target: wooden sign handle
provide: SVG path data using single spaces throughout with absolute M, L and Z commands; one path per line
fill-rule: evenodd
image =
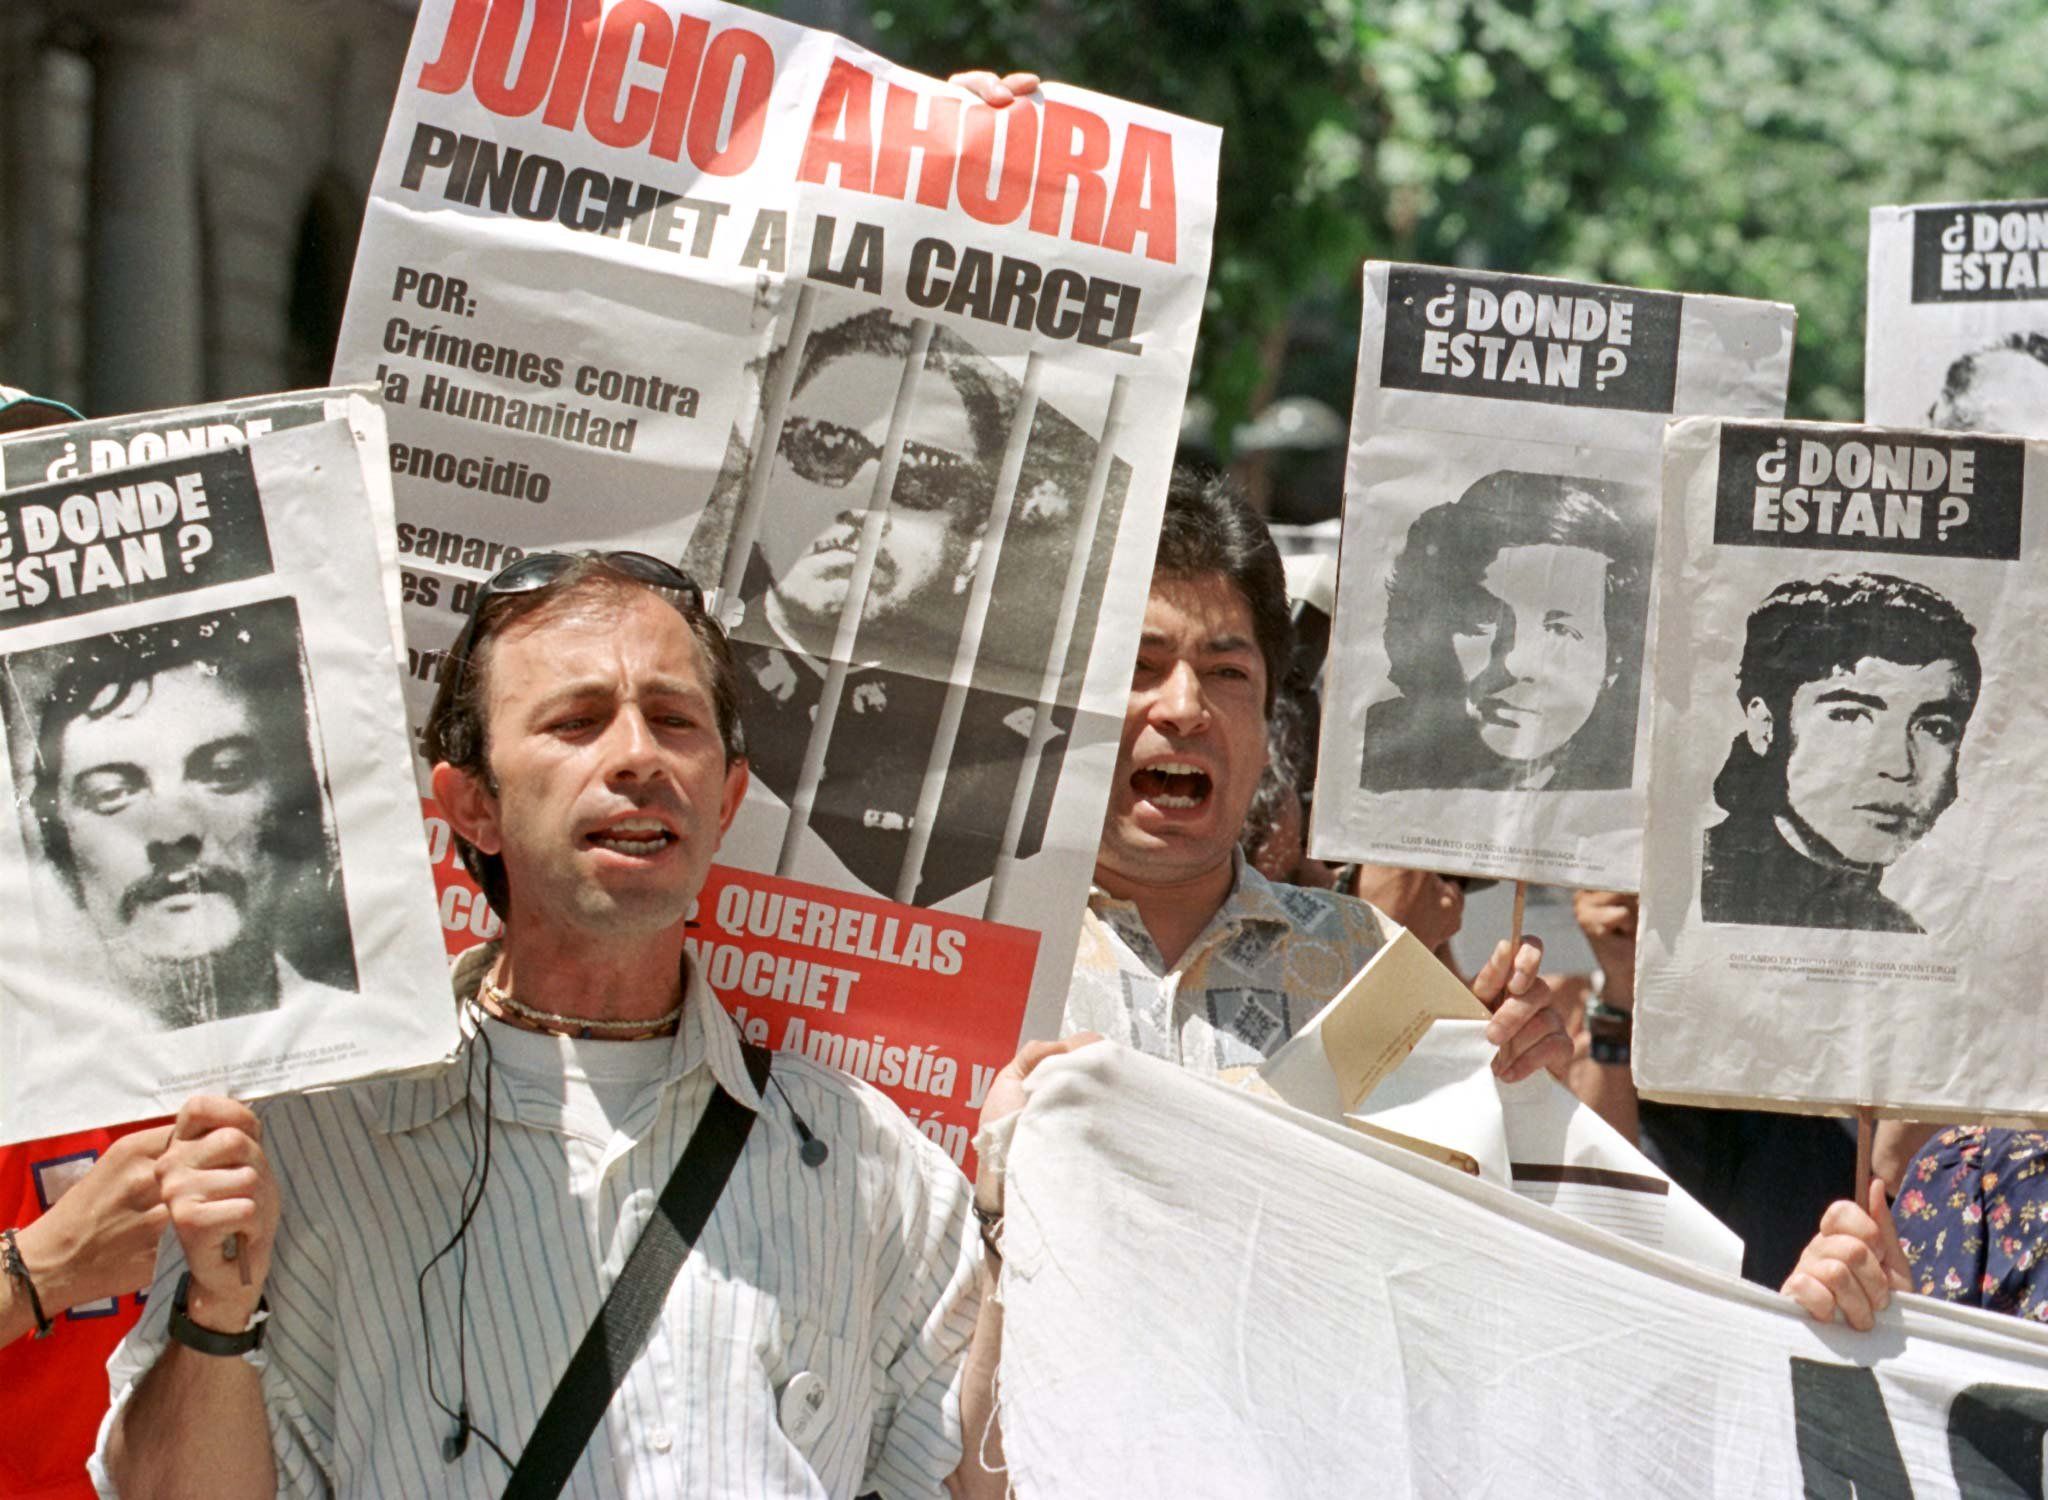
M 1869 1188 L 1873 1179 L 1873 1151 L 1875 1118 L 1873 1108 L 1862 1106 L 1857 1109 L 1856 1184 L 1855 1200 L 1859 1207 L 1868 1208 Z

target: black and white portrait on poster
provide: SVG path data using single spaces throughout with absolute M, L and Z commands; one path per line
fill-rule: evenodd
M 1627 788 L 1632 776 L 1652 536 L 1646 491 L 1601 480 L 1502 469 L 1482 476 L 1453 501 L 1426 510 L 1411 526 L 1389 581 L 1385 636 L 1389 680 L 1399 695 L 1368 707 L 1360 783 L 1372 791 L 1420 788 L 1571 790 Z
M 2048 433 L 2048 332 L 2032 329 L 2010 332 L 1956 356 L 1943 372 L 1940 387 L 1925 416 L 1928 426 L 1955 431 L 1976 431 L 2030 435 Z
M 1713 784 L 1714 802 L 1729 816 L 1705 832 L 1701 872 L 1701 913 L 1707 922 L 1918 933 L 1923 927 L 1879 887 L 1887 870 L 1928 832 L 1957 799 L 1959 754 L 1983 679 L 1973 628 L 1951 601 L 1922 584 L 1888 573 L 1866 572 L 1790 580 L 1777 586 L 1748 617 L 1736 692 L 1744 721 Z
M 132 1000 L 136 1023 L 174 1030 L 298 1004 L 353 998 L 357 980 L 332 812 L 309 732 L 309 698 L 296 604 L 288 597 L 119 631 L 0 657 L 9 743 L 15 745 L 24 839 L 45 866 L 37 919 L 45 935 L 75 937 L 106 992 Z
M 1652 723 L 1633 1064 L 1639 1089 L 1661 1099 L 1839 1111 L 1868 1104 L 1920 1119 L 2036 1115 L 2048 1110 L 2038 1059 L 2048 1015 L 2037 999 L 2048 931 L 2034 914 L 2038 849 L 2048 845 L 2047 639 L 2041 631 L 2040 446 L 2019 439 L 1945 431 L 1695 419 L 1669 429 L 1662 549 L 1656 565 Z
M 2048 202 L 1995 202 L 1875 208 L 1871 209 L 1866 347 L 1866 421 L 2048 438 Z
M 365 393 L 336 390 L 51 429 L 33 466 L 67 470 L 57 481 L 0 493 L 0 566 L 13 594 L 0 587 L 0 799 L 0 906 L 16 918 L 0 925 L 0 1142 L 164 1115 L 195 1091 L 250 1098 L 418 1067 L 448 1054 L 457 1026 L 434 977 L 445 965 L 400 693 L 397 571 L 385 568 L 391 537 L 382 410 Z M 187 434 L 182 456 L 123 469 L 121 461 L 168 432 Z
M 1368 264 L 1366 300 L 1310 838 L 1316 856 L 1610 889 L 1634 889 L 1640 876 L 1645 730 L 1646 627 L 1656 542 L 1661 431 L 1671 414 L 1705 410 L 1781 414 L 1790 360 L 1792 312 L 1783 305 L 1441 268 Z
M 1001 859 L 1026 859 L 1039 849 L 1068 739 L 1131 471 L 1120 459 L 1098 464 L 1099 438 L 1116 413 L 1094 410 L 1091 431 L 1034 394 L 1024 430 L 1018 377 L 951 330 L 816 295 L 816 311 L 792 370 L 787 343 L 759 369 L 761 446 L 773 455 L 755 491 L 755 462 L 736 430 L 688 560 L 698 577 L 728 580 L 737 597 L 722 608 L 733 629 L 752 774 L 870 892 L 929 906 L 992 878 Z M 788 385 L 771 449 L 765 431 L 780 375 Z M 969 679 L 962 682 L 956 662 L 964 636 L 976 642 Z M 935 829 L 921 845 L 915 836 L 921 820 Z M 837 696 L 829 722 L 820 706 Z

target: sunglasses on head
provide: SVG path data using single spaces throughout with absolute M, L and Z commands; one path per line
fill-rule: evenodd
M 548 586 L 579 562 L 593 559 L 635 580 L 679 595 L 687 611 L 694 613 L 703 610 L 703 592 L 694 579 L 680 568 L 646 553 L 631 550 L 571 553 L 549 551 L 532 553 L 501 569 L 479 588 L 468 619 L 447 655 L 456 662 L 458 674 L 466 674 L 479 620 L 487 603 L 495 598 L 536 592 Z
M 880 462 L 884 451 L 858 430 L 821 419 L 791 417 L 785 422 L 777 447 L 778 454 L 802 479 L 831 488 L 845 488 L 866 464 Z M 894 504 L 913 510 L 942 510 L 969 496 L 983 475 L 979 464 L 959 454 L 912 440 L 904 444 L 892 499 Z
M 686 604 L 693 608 L 702 606 L 702 591 L 694 579 L 681 569 L 649 554 L 628 550 L 579 553 L 539 552 L 530 554 L 498 571 L 481 586 L 472 609 L 472 619 L 489 598 L 533 592 L 548 586 L 579 562 L 595 560 L 636 580 L 683 595 Z

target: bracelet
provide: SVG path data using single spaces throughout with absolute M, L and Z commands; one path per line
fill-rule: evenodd
M 1004 1215 L 1002 1209 L 986 1209 L 978 1202 L 972 1202 L 971 1209 L 978 1223 L 981 1238 L 985 1248 L 990 1254 L 1000 1259 L 1002 1254 L 1000 1241 Z
M 10 1228 L 0 1232 L 0 1252 L 4 1252 L 4 1267 L 8 1276 L 19 1283 L 25 1293 L 35 1324 L 35 1337 L 40 1339 L 48 1336 L 53 1330 L 53 1322 L 46 1314 L 26 1263 L 18 1247 L 17 1230 Z

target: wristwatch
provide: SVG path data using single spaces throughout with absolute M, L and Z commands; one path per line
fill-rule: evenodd
M 1597 1064 L 1626 1066 L 1630 1063 L 1633 1020 L 1632 1013 L 1607 1004 L 1601 999 L 1596 984 L 1595 991 L 1587 1000 L 1585 1007 L 1585 1023 L 1589 1039 L 1589 1050 L 1592 1060 Z
M 191 1278 L 189 1270 L 180 1276 L 172 1300 L 168 1331 L 171 1338 L 199 1353 L 220 1357 L 237 1357 L 260 1349 L 263 1340 L 264 1322 L 268 1315 L 267 1299 L 260 1297 L 255 1313 L 246 1329 L 238 1333 L 224 1333 L 203 1327 L 192 1321 L 188 1314 L 188 1294 Z

